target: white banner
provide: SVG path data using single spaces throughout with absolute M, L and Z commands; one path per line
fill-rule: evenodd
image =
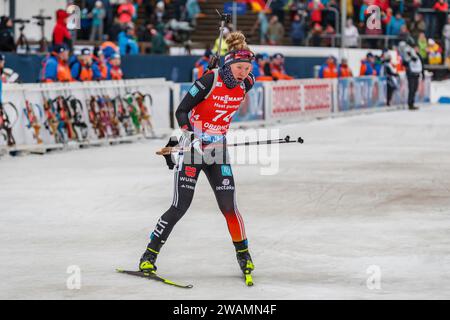
M 0 128 L 0 145 L 18 146 L 23 145 L 40 145 L 65 144 L 71 142 L 87 142 L 96 140 L 120 138 L 140 135 L 149 137 L 168 132 L 170 128 L 170 93 L 171 83 L 160 78 L 152 79 L 72 83 L 31 84 L 4 84 L 3 89 L 3 106 L 1 111 L 3 119 Z
M 306 79 L 302 80 L 268 82 L 265 87 L 268 92 L 267 100 L 270 101 L 266 112 L 267 116 L 266 120 L 272 120 L 297 117 L 302 116 L 324 116 L 330 114 L 333 110 L 333 106 L 335 102 L 336 81 L 328 79 Z

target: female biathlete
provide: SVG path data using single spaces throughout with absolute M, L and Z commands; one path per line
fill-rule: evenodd
M 180 152 L 175 163 L 174 177 L 175 181 L 173 202 L 171 206 L 160 218 L 150 237 L 151 240 L 140 260 L 139 269 L 145 272 L 151 272 L 156 271 L 155 263 L 162 246 L 167 240 L 170 233 L 175 225 L 189 208 L 194 194 L 195 185 L 201 170 L 205 173 L 214 192 L 220 209 L 225 217 L 232 240 L 236 250 L 237 258 L 240 267 L 247 279 L 251 279 L 250 273 L 255 269 L 249 252 L 247 238 L 242 217 L 237 207 L 235 193 L 235 184 L 227 153 L 225 138 L 232 118 L 239 108 L 246 94 L 252 87 L 255 81 L 251 71 L 254 55 L 247 46 L 244 35 L 240 32 L 233 32 L 226 39 L 230 52 L 226 53 L 224 66 L 208 72 L 195 82 L 181 102 L 176 112 L 177 121 L 183 132 L 178 145 L 192 151 Z

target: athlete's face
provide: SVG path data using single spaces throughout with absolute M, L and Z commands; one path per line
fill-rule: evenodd
M 252 64 L 247 62 L 239 62 L 231 64 L 231 70 L 233 75 L 236 80 L 241 81 L 242 81 L 247 78 L 252 69 Z

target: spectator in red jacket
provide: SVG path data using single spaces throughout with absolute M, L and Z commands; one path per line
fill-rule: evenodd
M 386 10 L 390 7 L 389 2 L 389 0 L 375 0 L 373 4 L 379 6 L 381 10 L 381 11 L 386 12 Z
M 119 19 L 120 23 L 123 25 L 127 24 L 133 21 L 134 17 L 136 13 L 132 0 L 126 0 L 124 3 L 119 6 L 117 12 Z
M 71 36 L 67 27 L 67 19 L 69 15 L 68 14 L 65 10 L 60 9 L 56 11 L 56 24 L 53 31 L 53 46 L 64 46 L 70 49 L 72 49 L 72 41 Z
M 325 8 L 325 7 L 321 2 L 321 0 L 313 0 L 308 4 L 307 8 L 310 14 L 310 21 L 312 26 L 316 23 L 322 24 L 322 12 Z
M 446 23 L 447 19 L 448 5 L 447 0 L 439 0 L 434 4 L 433 9 L 437 10 L 436 11 L 436 15 L 437 31 L 440 35 L 442 32 L 443 28 Z

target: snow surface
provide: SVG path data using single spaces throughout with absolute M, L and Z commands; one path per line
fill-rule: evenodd
M 175 281 L 195 284 L 193 289 L 185 290 L 117 273 L 115 267 L 135 269 L 157 219 L 169 206 L 172 200 L 172 173 L 154 153 L 163 141 L 147 141 L 131 144 L 36 156 L 0 158 L 0 298 L 7 299 L 327 299 L 450 299 L 450 107 L 434 106 L 415 112 L 397 111 L 332 119 L 280 126 L 282 135 L 302 136 L 306 144 L 281 146 L 280 170 L 276 175 L 261 175 L 258 166 L 234 166 L 240 210 L 244 218 L 256 269 L 254 273 L 255 287 L 247 288 L 241 279 L 226 225 L 204 175 L 200 178 L 191 208 L 175 229 L 159 257 L 158 266 L 161 274 Z M 80 266 L 82 287 L 78 290 L 68 290 L 66 283 L 70 275 L 66 271 L 70 265 Z M 380 290 L 366 283 L 377 268 L 381 271 Z

